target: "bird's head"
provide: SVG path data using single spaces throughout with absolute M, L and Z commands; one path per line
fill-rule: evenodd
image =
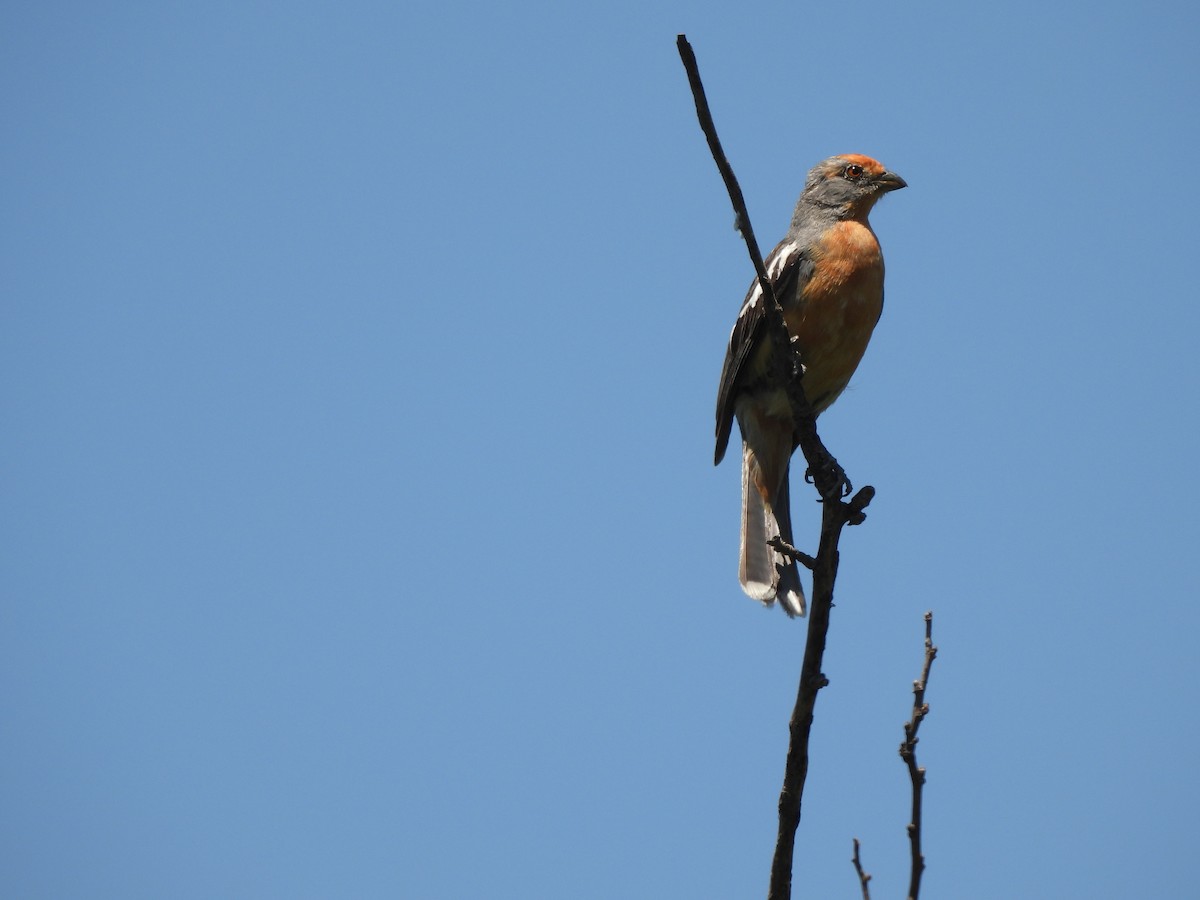
M 906 187 L 904 179 L 887 169 L 875 159 L 861 154 L 847 154 L 827 158 L 809 172 L 800 200 L 800 206 L 808 205 L 834 211 L 842 218 L 863 218 L 884 193 Z

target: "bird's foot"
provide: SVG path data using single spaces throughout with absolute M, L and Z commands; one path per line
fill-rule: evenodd
M 823 457 L 817 464 L 808 468 L 805 474 L 805 482 L 814 484 L 823 500 L 834 500 L 839 501 L 851 494 L 853 490 L 853 486 L 842 467 L 833 456 L 824 450 Z

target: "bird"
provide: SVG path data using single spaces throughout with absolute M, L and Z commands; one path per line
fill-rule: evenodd
M 824 159 L 809 171 L 786 235 L 764 261 L 766 274 L 779 303 L 803 372 L 801 384 L 815 416 L 827 409 L 846 388 L 865 351 L 882 312 L 884 296 L 884 262 L 879 242 L 868 221 L 868 215 L 882 195 L 908 186 L 904 179 L 869 156 L 849 153 Z M 761 287 L 756 278 L 750 287 L 731 332 L 718 389 L 714 465 L 723 461 L 736 417 L 742 439 L 742 512 L 740 534 L 739 582 L 747 595 L 770 607 L 776 600 L 790 617 L 805 615 L 806 602 L 796 563 L 769 545 L 776 537 L 793 544 L 789 496 L 789 465 L 798 442 L 786 387 L 771 375 L 773 347 Z

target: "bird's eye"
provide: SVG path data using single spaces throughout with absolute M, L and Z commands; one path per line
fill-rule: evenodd
M 844 171 L 844 175 L 847 179 L 854 180 L 861 178 L 864 173 L 864 170 L 862 166 L 857 164 L 851 164 L 846 167 Z

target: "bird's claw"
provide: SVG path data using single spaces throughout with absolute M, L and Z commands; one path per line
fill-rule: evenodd
M 821 461 L 815 466 L 810 466 L 805 472 L 805 481 L 815 485 L 823 500 L 835 499 L 839 501 L 850 495 L 853 491 L 853 486 L 845 471 L 833 456 L 826 453 Z

